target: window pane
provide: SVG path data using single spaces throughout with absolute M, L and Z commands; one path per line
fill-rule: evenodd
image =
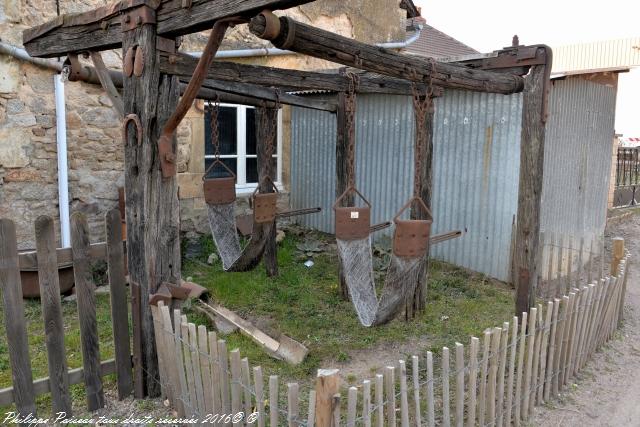
M 247 127 L 246 132 L 247 150 L 247 154 L 252 155 L 257 154 L 257 150 L 256 123 L 256 108 L 248 108 L 247 111 L 246 121 Z M 273 153 L 276 154 L 277 152 L 277 142 L 274 141 Z
M 246 175 L 247 183 L 257 183 L 258 181 L 257 158 L 246 158 Z M 271 177 L 274 182 L 277 180 L 277 158 L 273 157 L 272 160 L 272 170 Z
M 207 173 L 207 178 L 217 178 L 230 176 L 229 172 L 220 164 L 216 164 L 214 168 Z M 233 171 L 233 173 L 237 175 L 237 159 L 232 159 L 226 158 L 220 160 Z M 206 158 L 205 163 L 206 171 L 215 160 L 216 159 Z
M 247 108 L 246 113 L 246 143 L 247 145 L 246 150 L 247 154 L 253 155 L 257 154 L 256 147 L 256 112 L 255 108 Z
M 237 109 L 234 107 L 219 107 L 218 118 L 220 138 L 220 151 L 222 155 L 232 155 L 237 153 Z M 214 155 L 214 148 L 211 139 L 211 112 L 207 107 L 205 115 L 205 155 Z

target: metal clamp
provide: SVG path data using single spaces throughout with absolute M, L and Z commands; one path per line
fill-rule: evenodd
M 125 32 L 133 30 L 146 24 L 156 24 L 156 11 L 150 7 L 145 5 L 140 5 L 140 6 L 129 9 L 123 12 L 121 19 L 121 31 Z

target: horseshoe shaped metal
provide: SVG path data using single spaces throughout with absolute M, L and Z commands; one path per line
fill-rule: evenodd
M 137 134 L 136 133 L 137 143 L 139 146 L 142 142 L 143 135 L 143 131 L 141 123 L 139 117 L 135 114 L 129 114 L 124 118 L 122 131 L 123 133 L 123 140 L 125 144 L 128 142 L 128 127 L 129 121 L 135 123 Z

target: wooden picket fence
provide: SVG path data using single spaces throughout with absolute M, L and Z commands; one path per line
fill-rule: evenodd
M 11 220 L 0 219 L 0 280 L 6 336 L 12 373 L 12 387 L 0 389 L 0 408 L 14 403 L 19 414 L 36 416 L 36 396 L 51 393 L 53 413 L 66 412 L 67 416 L 72 416 L 70 385 L 84 383 L 88 410 L 92 411 L 104 406 L 103 376 L 116 373 L 118 395 L 121 399 L 130 395 L 133 387 L 130 339 L 124 256 L 120 212 L 115 210 L 106 214 L 106 243 L 90 244 L 86 217 L 81 213 L 75 213 L 71 219 L 72 248 L 56 249 L 54 222 L 50 217 L 42 216 L 36 220 L 35 229 L 37 251 L 18 254 L 15 225 Z M 44 325 L 49 377 L 33 380 L 20 275 L 20 268 L 38 271 L 42 316 Z M 64 342 L 64 329 L 58 272 L 58 264 L 73 262 L 75 287 L 80 328 L 83 367 L 69 370 L 67 364 Z M 91 262 L 98 259 L 106 260 L 108 266 L 115 359 L 101 361 L 96 314 L 95 284 L 92 277 Z
M 253 420 L 259 426 L 377 426 L 497 426 L 517 426 L 531 417 L 534 407 L 558 396 L 596 351 L 611 338 L 621 320 L 626 287 L 628 255 L 618 251 L 614 257 L 613 274 L 580 287 L 572 287 L 568 294 L 531 308 L 529 312 L 484 332 L 482 339 L 471 337 L 468 347 L 456 342 L 453 348 L 443 347 L 440 355 L 428 351 L 425 356 L 414 355 L 409 362 L 402 360 L 387 367 L 372 379 L 364 381 L 346 390 L 346 400 L 341 397 L 338 370 L 320 370 L 315 389 L 302 394 L 297 382 L 286 383 L 286 399 L 279 394 L 282 389 L 278 376 L 269 376 L 267 385 L 260 366 L 252 367 L 236 348 L 229 352 L 225 341 L 201 325 L 197 327 L 178 310 L 171 311 L 161 303 L 153 311 L 163 394 L 181 417 L 189 417 L 216 425 L 250 426 Z
M 538 278 L 537 297 L 544 299 L 557 298 L 568 293 L 570 289 L 584 283 L 591 283 L 593 278 L 602 277 L 605 273 L 605 240 L 603 235 L 584 236 L 578 237 L 568 234 L 548 232 L 540 232 L 540 252 L 538 270 Z

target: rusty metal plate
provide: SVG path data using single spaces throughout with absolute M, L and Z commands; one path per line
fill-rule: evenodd
M 368 237 L 370 233 L 370 207 L 334 207 L 336 220 L 335 225 L 335 231 L 336 237 L 342 240 L 355 240 Z
M 274 221 L 276 217 L 276 207 L 278 195 L 277 193 L 268 193 L 264 194 L 256 194 L 253 201 L 254 207 L 254 221 L 257 223 L 265 223 Z
M 216 205 L 233 203 L 236 199 L 235 186 L 235 177 L 212 178 L 206 179 L 203 182 L 203 187 L 204 197 L 207 204 Z
M 143 76 L 142 75 L 144 68 L 144 53 L 142 48 L 138 47 L 135 52 L 135 55 L 133 67 L 133 75 L 137 77 Z
M 131 46 L 127 51 L 123 60 L 123 71 L 126 77 L 132 77 L 136 50 L 136 46 Z
M 393 253 L 399 257 L 422 257 L 427 251 L 429 244 L 430 231 L 432 220 L 396 220 L 393 242 Z
M 167 178 L 175 176 L 177 172 L 176 161 L 176 155 L 174 151 L 171 134 L 162 134 L 158 142 L 158 150 L 160 161 L 163 178 Z

